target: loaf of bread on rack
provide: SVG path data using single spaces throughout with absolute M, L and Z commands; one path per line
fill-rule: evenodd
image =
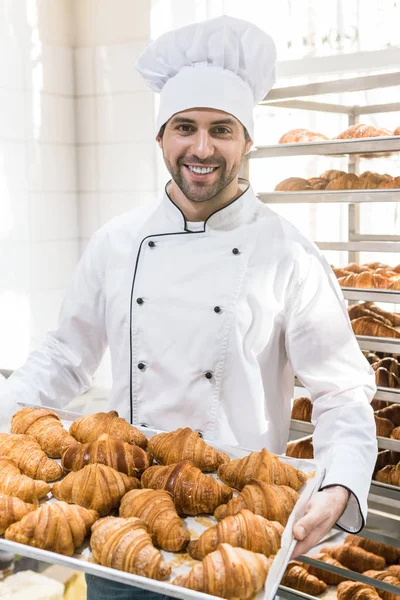
M 293 509 L 299 497 L 298 493 L 290 487 L 283 485 L 268 484 L 261 481 L 253 480 L 245 486 L 237 496 L 231 499 L 228 503 L 218 506 L 213 515 L 218 521 L 230 515 L 234 515 L 245 509 L 252 511 L 255 515 L 260 515 L 271 521 L 276 521 L 285 526 Z
M 374 588 L 365 584 L 360 582 L 350 581 L 346 581 L 339 584 L 337 588 L 337 600 L 380 600 L 380 597 Z
M 0 535 L 2 535 L 10 525 L 20 520 L 29 513 L 35 510 L 36 506 L 25 502 L 19 498 L 0 493 Z
M 22 434 L 12 434 L 0 433 L 0 456 L 9 458 L 14 461 L 17 467 L 26 475 L 34 479 L 38 479 L 46 482 L 50 482 L 60 478 L 63 472 L 62 468 L 56 461 L 49 458 L 47 456 L 35 439 L 29 436 Z
M 400 426 L 398 427 L 396 427 L 391 433 L 390 437 L 393 439 L 400 440 Z
M 214 477 L 205 475 L 191 461 L 181 461 L 179 463 L 167 466 L 160 466 L 156 465 L 149 468 L 143 473 L 141 481 L 144 488 L 159 489 L 165 489 L 171 493 L 178 514 L 183 515 L 196 515 L 204 513 L 212 513 L 221 504 L 228 502 L 231 498 L 233 493 L 230 487 L 219 483 Z
M 386 562 L 384 558 L 355 545 L 347 544 L 343 544 L 336 547 L 323 547 L 320 552 L 328 554 L 337 560 L 346 567 L 359 573 L 362 573 L 367 570 L 372 569 L 381 570 L 385 568 Z
M 14 461 L 4 457 L 0 457 L 0 492 L 12 496 L 17 497 L 26 502 L 36 504 L 39 499 L 47 495 L 51 488 L 47 482 L 39 480 L 35 480 L 21 473 L 21 472 Z
M 168 465 L 177 463 L 183 460 L 189 460 L 197 467 L 204 472 L 209 472 L 216 471 L 219 466 L 230 461 L 229 456 L 223 452 L 219 452 L 202 440 L 199 434 L 188 427 L 165 433 L 161 433 L 157 434 L 150 439 L 148 445 L 148 451 L 153 458 L 161 465 Z
M 69 432 L 78 442 L 85 443 L 91 442 L 97 440 L 101 435 L 106 434 L 112 438 L 121 440 L 128 443 L 136 445 L 144 449 L 147 447 L 147 439 L 142 432 L 119 416 L 117 411 L 114 410 L 107 413 L 101 412 L 86 416 L 80 417 L 74 421 L 70 427 Z
M 363 573 L 364 576 L 370 577 L 384 582 L 390 585 L 397 586 L 399 587 L 399 593 L 400 591 L 400 580 L 387 570 L 383 571 L 370 570 Z M 400 600 L 400 595 L 395 594 L 375 588 L 378 594 L 382 600 Z
M 325 141 L 329 139 L 324 135 L 319 133 L 315 133 L 305 129 L 297 129 L 291 130 L 283 135 L 279 140 L 278 144 L 289 143 L 300 143 L 304 142 Z
M 81 546 L 85 537 L 89 534 L 91 526 L 99 517 L 97 512 L 75 505 L 71 505 L 64 502 L 45 503 L 34 511 L 29 513 L 20 520 L 9 527 L 5 533 L 5 538 L 8 540 L 51 551 L 68 556 L 72 556 L 76 548 Z
M 69 446 L 77 442 L 64 428 L 58 415 L 52 410 L 42 408 L 24 407 L 14 414 L 11 423 L 11 434 L 23 434 L 31 436 L 38 442 L 42 450 L 51 458 L 60 458 L 64 450 Z
M 317 567 L 313 565 L 305 565 L 304 563 L 303 567 L 312 575 L 323 581 L 328 585 L 337 585 L 342 582 L 347 580 L 345 577 L 323 569 L 322 567 Z M 329 555 L 324 553 L 320 553 L 315 555 L 311 555 L 310 558 L 347 570 L 347 568 L 338 561 Z
M 293 466 L 280 460 L 276 455 L 269 452 L 264 448 L 259 452 L 255 451 L 240 459 L 236 459 L 219 467 L 217 472 L 220 479 L 229 486 L 240 490 L 253 479 L 271 484 L 286 485 L 297 491 L 302 487 L 308 477 L 304 472 L 294 468 Z
M 297 177 L 291 177 L 284 180 L 277 184 L 274 191 L 311 191 L 312 187 L 308 180 Z
M 394 388 L 398 388 L 400 385 L 400 381 L 398 377 L 393 373 L 389 372 L 385 367 L 378 367 L 374 369 L 375 371 L 375 377 L 376 385 L 380 387 Z M 384 407 L 379 407 L 375 405 L 373 406 L 374 410 L 378 410 Z
M 311 400 L 307 397 L 299 397 L 294 399 L 293 404 L 291 415 L 292 419 L 304 421 L 311 422 L 312 414 L 312 404 Z
M 378 417 L 389 419 L 394 425 L 396 427 L 400 426 L 400 404 L 392 403 L 387 407 L 375 413 Z
M 141 487 L 140 481 L 134 477 L 129 477 L 125 474 L 119 472 L 108 466 L 101 464 L 90 464 L 85 466 L 79 471 L 70 473 L 60 482 L 55 483 L 52 488 L 52 495 L 59 500 L 73 504 L 77 504 L 86 508 L 95 510 L 101 516 L 106 515 L 113 509 L 119 506 L 122 497 L 130 490 Z
M 151 463 L 151 459 L 148 453 L 140 447 L 113 438 L 106 434 L 102 434 L 97 440 L 84 444 L 76 444 L 68 448 L 62 455 L 62 466 L 65 471 L 78 471 L 88 464 L 98 463 L 107 465 L 120 472 L 124 473 L 130 477 L 138 477 L 143 471 L 149 467 Z
M 373 336 L 391 338 L 400 338 L 400 332 L 394 328 L 390 326 L 385 325 L 380 321 L 374 318 L 368 317 L 360 317 L 351 321 L 351 323 L 354 334 L 359 335 Z
M 92 532 L 90 544 L 94 561 L 102 566 L 115 568 L 122 571 L 158 580 L 164 580 L 168 578 L 171 572 L 171 565 L 163 560 L 161 553 L 153 544 L 145 523 L 136 517 L 126 518 L 109 516 L 98 520 L 92 527 Z
M 325 190 L 329 182 L 329 180 L 321 177 L 315 177 L 307 179 L 310 185 L 311 185 L 312 189 L 316 191 L 321 190 Z
M 286 455 L 295 458 L 310 459 L 314 459 L 314 451 L 312 439 L 312 435 L 308 437 L 301 440 L 292 441 L 288 443 L 286 449 Z
M 193 567 L 190 572 L 176 577 L 172 583 L 175 585 L 231 600 L 237 599 L 250 600 L 263 588 L 267 574 L 272 564 L 272 559 L 266 557 L 262 554 L 255 553 L 241 548 L 233 547 L 228 544 L 221 543 L 214 552 L 206 555 L 204 559 Z
M 388 564 L 397 563 L 400 558 L 400 549 L 390 545 L 381 542 L 355 535 L 351 534 L 345 538 L 345 543 L 352 546 L 356 546 L 362 548 L 379 556 L 383 557 Z
M 378 417 L 374 415 L 376 427 L 376 435 L 382 437 L 390 437 L 394 429 L 394 425 L 393 424 L 390 420 L 383 418 Z
M 148 530 L 157 546 L 167 551 L 176 552 L 183 550 L 187 545 L 190 540 L 190 535 L 177 513 L 171 494 L 165 490 L 141 489 L 136 489 L 127 493 L 122 500 L 119 511 L 119 516 L 125 518 L 135 517 L 139 518 L 146 523 Z
M 353 273 L 347 276 L 338 278 L 339 284 L 343 287 L 365 288 L 367 289 L 371 288 L 378 289 L 387 289 L 390 284 L 390 280 L 383 276 L 372 272 L 365 272 L 358 273 Z
M 351 126 L 336 137 L 336 139 L 344 139 L 363 138 L 367 138 L 385 136 L 390 136 L 394 133 L 384 128 L 375 128 L 375 127 L 359 123 L 356 124 Z
M 314 596 L 324 593 L 327 589 L 327 584 L 308 572 L 301 563 L 295 562 L 289 562 L 280 584 Z
M 228 516 L 212 527 L 207 529 L 200 535 L 199 539 L 191 541 L 187 549 L 188 554 L 197 560 L 201 560 L 208 554 L 216 549 L 220 543 L 227 543 L 235 547 L 240 547 L 254 552 L 263 554 L 268 557 L 271 555 L 276 555 L 280 548 L 281 542 L 281 538 L 284 528 L 279 522 L 270 521 L 259 515 L 257 515 L 246 509 L 244 509 L 235 515 Z
M 400 462 L 395 465 L 389 465 L 380 470 L 376 472 L 375 476 L 375 480 L 379 482 L 387 484 L 396 486 L 400 486 Z

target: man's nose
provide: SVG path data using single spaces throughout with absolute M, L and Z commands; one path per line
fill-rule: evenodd
M 212 138 L 207 131 L 197 131 L 193 139 L 193 153 L 201 159 L 206 158 L 214 153 L 214 147 Z

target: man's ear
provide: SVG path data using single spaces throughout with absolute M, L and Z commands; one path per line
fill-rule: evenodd
M 250 141 L 246 142 L 245 149 L 245 155 L 247 155 L 250 151 L 252 147 L 254 144 L 252 140 L 248 140 Z
M 162 149 L 162 137 L 158 135 L 157 134 L 156 140 L 160 148 Z

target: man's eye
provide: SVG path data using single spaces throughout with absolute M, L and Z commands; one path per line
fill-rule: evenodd
M 191 126 L 189 125 L 181 125 L 176 129 L 183 131 L 183 132 L 187 132 L 190 131 Z
M 215 129 L 216 133 L 219 134 L 224 134 L 229 133 L 229 130 L 225 127 L 219 127 Z

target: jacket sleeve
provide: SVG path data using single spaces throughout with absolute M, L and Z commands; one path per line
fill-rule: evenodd
M 312 421 L 315 426 L 313 437 L 315 458 L 327 472 L 321 488 L 337 485 L 343 486 L 351 492 L 348 504 L 337 524 L 348 532 L 356 533 L 364 526 L 367 513 L 367 498 L 377 454 L 376 430 L 371 403 L 376 391 L 374 372 L 361 351 L 352 330 L 342 293 L 332 270 L 317 248 L 307 253 L 306 266 L 294 290 L 286 330 L 286 350 L 294 372 L 306 389 L 310 392 L 313 405 Z
M 61 408 L 90 387 L 92 376 L 99 364 L 105 351 L 107 343 L 105 324 L 105 300 L 103 292 L 101 270 L 102 240 L 104 236 L 101 229 L 91 240 L 79 263 L 62 303 L 57 330 L 48 332 L 41 346 L 30 354 L 24 365 L 13 373 L 7 381 L 0 388 L 0 404 L 3 418 L 10 419 L 17 409 L 16 402 L 20 400 L 30 403 L 39 404 Z

